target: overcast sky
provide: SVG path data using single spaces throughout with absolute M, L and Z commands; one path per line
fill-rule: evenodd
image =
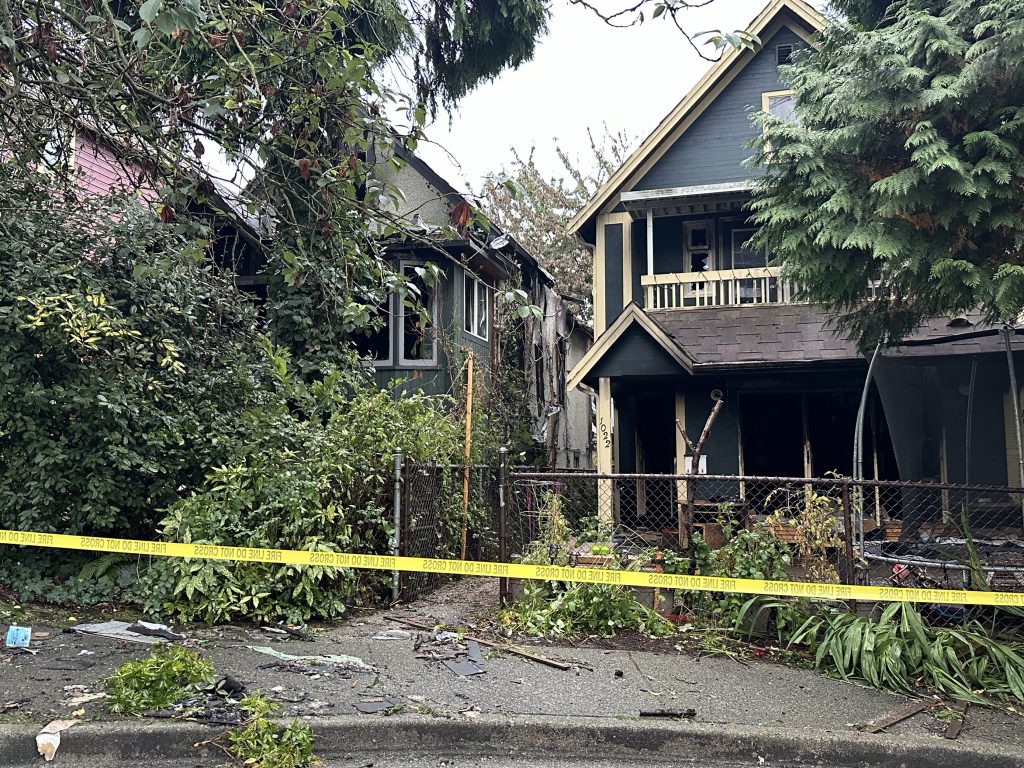
M 534 145 L 540 167 L 551 174 L 560 170 L 552 148 L 556 137 L 565 149 L 586 159 L 588 125 L 599 133 L 604 122 L 611 131 L 625 130 L 633 140 L 633 146 L 643 140 L 711 65 L 697 56 L 674 26 L 663 17 L 629 29 L 612 29 L 586 9 L 568 4 L 568 0 L 553 0 L 548 34 L 540 41 L 534 59 L 516 70 L 510 70 L 465 97 L 454 115 L 442 114 L 426 133 L 433 144 L 422 142 L 417 153 L 459 189 L 478 189 L 481 177 L 508 164 L 512 146 L 524 154 Z M 730 31 L 745 28 L 769 0 L 716 0 L 707 7 L 689 10 L 683 18 L 687 29 L 696 32 L 711 29 Z M 623 7 L 625 0 L 607 0 L 601 8 Z M 824 0 L 812 3 L 822 9 Z

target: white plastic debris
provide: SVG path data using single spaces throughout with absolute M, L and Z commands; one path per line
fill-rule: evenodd
M 284 661 L 295 661 L 317 663 L 329 663 L 340 667 L 363 671 L 371 672 L 375 669 L 361 659 L 355 656 L 322 654 L 323 655 L 293 655 L 281 652 L 269 647 L 261 646 L 246 646 L 251 650 L 277 658 Z
M 36 736 L 37 752 L 42 755 L 47 762 L 52 761 L 59 747 L 61 739 L 60 733 L 81 721 L 77 720 L 54 720 L 47 724 Z

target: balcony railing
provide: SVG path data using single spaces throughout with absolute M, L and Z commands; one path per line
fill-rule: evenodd
M 793 303 L 793 287 L 780 280 L 778 268 L 772 267 L 752 268 L 700 272 L 642 275 L 641 280 L 645 293 L 645 308 L 655 310 L 688 309 L 721 306 L 736 306 L 752 304 L 784 304 Z

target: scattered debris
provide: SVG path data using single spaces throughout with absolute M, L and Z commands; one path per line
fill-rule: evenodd
M 467 653 L 470 661 L 479 666 L 483 665 L 483 659 L 479 644 L 476 640 L 469 640 L 467 644 Z
M 411 633 L 405 630 L 393 629 L 389 629 L 375 635 L 372 639 L 376 641 L 403 640 L 411 639 L 412 635 Z
M 182 635 L 172 631 L 165 624 L 153 623 L 140 620 L 127 627 L 127 630 L 136 634 L 151 637 L 161 638 L 173 642 L 183 642 L 186 638 Z
M 9 627 L 6 635 L 5 644 L 6 648 L 29 648 L 32 632 L 31 627 L 27 627 L 11 624 Z
M 623 670 L 619 669 L 615 669 L 617 670 L 614 670 L 614 677 L 617 678 L 623 678 L 624 674 Z
M 399 702 L 388 698 L 374 698 L 353 703 L 353 707 L 359 712 L 365 714 L 373 714 L 383 712 L 399 705 Z
M 929 708 L 930 702 L 923 700 L 912 702 L 912 703 L 905 707 L 887 716 L 859 726 L 858 729 L 866 733 L 877 733 L 885 729 L 912 717 L 917 714 Z
M 54 720 L 47 724 L 36 736 L 37 751 L 47 762 L 52 761 L 59 747 L 61 739 L 60 733 L 81 721 L 78 720 Z
M 481 711 L 479 707 L 474 705 L 464 710 L 460 710 L 460 714 L 469 719 L 476 719 L 480 717 Z
M 953 705 L 952 709 L 959 713 L 959 717 L 950 721 L 943 734 L 944 738 L 952 740 L 957 739 L 964 727 L 966 720 L 966 714 L 969 704 L 965 701 Z
M 697 716 L 696 708 L 686 708 L 684 709 L 661 709 L 641 710 L 639 714 L 640 718 L 692 718 Z
M 213 691 L 220 695 L 234 699 L 240 699 L 246 692 L 246 686 L 234 677 L 230 675 L 225 675 L 214 682 Z
M 454 660 L 446 659 L 442 661 L 446 667 L 456 674 L 463 677 L 467 677 L 485 673 L 485 670 L 481 668 L 471 661 L 465 660 Z
M 31 699 L 24 699 L 20 700 L 12 701 L 0 704 L 0 714 L 10 711 L 21 709 L 24 705 L 29 703 Z
M 65 699 L 61 702 L 62 706 L 71 707 L 79 707 L 84 704 L 95 701 L 107 698 L 107 693 L 98 693 L 92 692 L 88 686 L 82 685 L 68 685 L 63 687 Z
M 358 657 L 345 655 L 293 655 L 280 652 L 272 648 L 263 646 L 246 646 L 251 650 L 288 662 L 308 662 L 333 665 L 339 667 L 364 672 L 374 672 L 374 668 L 364 662 Z
M 461 639 L 476 642 L 480 645 L 492 648 L 504 652 L 512 654 L 565 671 L 570 670 L 572 665 L 532 653 L 513 646 L 491 642 L 478 637 L 464 635 Z M 392 616 L 384 616 L 385 619 L 418 629 L 428 631 L 433 631 L 432 627 L 419 622 Z M 451 635 L 458 639 L 460 637 L 455 633 L 436 633 L 435 638 L 444 635 Z
M 140 621 L 133 625 L 123 621 L 108 621 L 100 623 L 80 625 L 73 629 L 78 633 L 94 635 L 120 640 L 149 644 L 154 644 L 167 642 L 168 638 L 162 636 L 135 631 L 134 627 L 145 629 L 140 625 L 148 623 Z M 162 627 L 164 625 L 152 625 Z
M 275 686 L 269 690 L 275 700 L 287 703 L 298 703 L 304 701 L 307 697 L 306 691 L 290 692 L 286 691 L 283 686 Z

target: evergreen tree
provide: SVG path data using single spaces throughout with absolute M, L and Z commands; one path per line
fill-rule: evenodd
M 1024 215 L 1024 5 L 1014 0 L 950 0 L 940 3 L 896 2 L 885 25 L 869 31 L 837 24 L 823 32 L 819 49 L 806 52 L 782 72 L 797 96 L 796 121 L 784 124 L 764 115 L 756 160 L 766 171 L 755 190 L 752 207 L 762 228 L 758 237 L 808 298 L 837 314 L 840 326 L 865 346 L 902 339 L 927 318 L 981 309 L 990 321 L 1014 321 L 1024 309 Z

